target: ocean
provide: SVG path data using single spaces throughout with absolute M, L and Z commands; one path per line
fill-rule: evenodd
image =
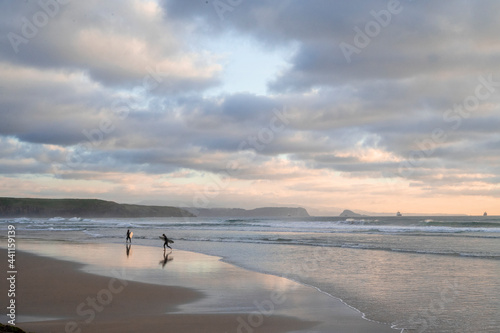
M 44 239 L 73 242 L 124 243 L 127 229 L 134 231 L 133 244 L 162 247 L 164 242 L 158 238 L 163 233 L 175 240 L 173 248 L 223 257 L 224 261 L 250 270 L 284 277 L 315 288 L 342 301 L 361 312 L 366 319 L 389 324 L 400 332 L 424 332 L 457 333 L 500 332 L 500 217 L 448 217 L 376 217 L 350 218 L 327 217 L 287 218 L 144 218 L 135 219 L 29 218 L 0 219 L 1 236 L 5 237 L 8 225 L 16 225 L 17 248 L 22 251 L 22 239 Z

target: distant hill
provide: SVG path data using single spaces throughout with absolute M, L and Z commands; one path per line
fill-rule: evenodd
M 183 207 L 181 208 L 199 217 L 310 217 L 306 209 L 299 207 L 295 208 L 289 207 L 266 207 L 249 210 L 236 208 L 203 208 Z
M 148 206 L 124 204 L 119 204 L 115 202 L 93 199 L 42 199 L 20 198 L 0 198 L 0 217 L 102 217 L 178 217 L 193 216 L 191 213 L 176 207 L 162 206 Z
M 359 214 L 354 212 L 350 210 L 345 210 L 338 216 L 343 217 L 365 217 L 366 215 Z

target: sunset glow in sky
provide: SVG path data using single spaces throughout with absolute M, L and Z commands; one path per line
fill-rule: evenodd
M 500 44 L 498 39 L 500 2 L 493 0 L 430 1 L 426 0 L 401 1 L 197 0 L 119 0 L 42 0 L 0 2 L 0 196 L 54 198 L 96 198 L 124 203 L 143 203 L 179 206 L 252 208 L 264 206 L 303 206 L 312 214 L 337 214 L 344 209 L 392 213 L 448 213 L 500 215 Z

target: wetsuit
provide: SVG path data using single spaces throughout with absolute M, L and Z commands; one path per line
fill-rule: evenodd
M 164 233 L 163 236 L 165 240 L 164 244 L 164 248 L 165 250 L 165 246 L 171 249 L 172 249 L 168 244 L 168 240 L 167 235 L 166 237 Z

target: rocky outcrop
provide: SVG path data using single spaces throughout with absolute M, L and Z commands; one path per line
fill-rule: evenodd
M 354 212 L 350 210 L 345 210 L 338 216 L 343 217 L 348 217 L 352 218 L 357 217 L 363 217 L 367 215 L 365 215 L 359 214 Z

